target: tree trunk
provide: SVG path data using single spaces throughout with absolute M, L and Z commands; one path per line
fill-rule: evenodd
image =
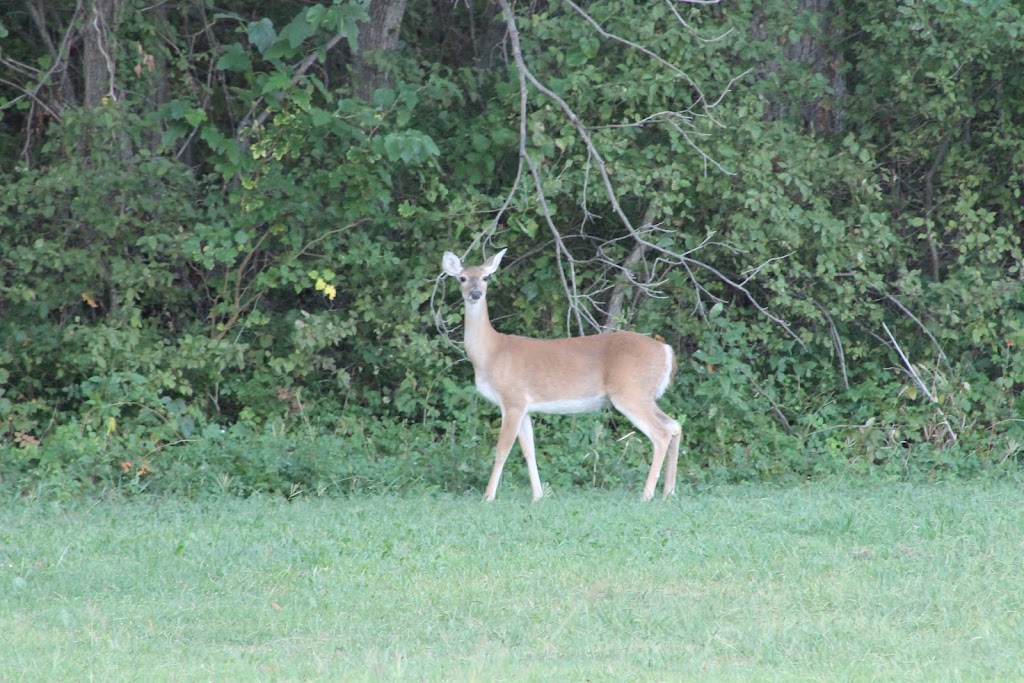
M 845 77 L 840 68 L 841 59 L 834 45 L 835 32 L 833 20 L 838 10 L 833 0 L 799 0 L 799 14 L 812 16 L 810 31 L 803 33 L 798 40 L 787 47 L 787 57 L 807 65 L 813 73 L 822 75 L 830 85 L 831 93 L 798 104 L 799 116 L 812 131 L 825 134 L 835 134 L 842 131 L 842 107 L 846 92 Z
M 842 132 L 842 119 L 844 102 L 846 94 L 846 80 L 841 68 L 843 60 L 836 46 L 835 20 L 840 10 L 836 0 L 797 0 L 795 10 L 796 24 L 806 24 L 806 28 L 794 39 L 789 37 L 789 32 L 782 26 L 786 41 L 781 51 L 784 59 L 802 65 L 808 73 L 822 75 L 830 87 L 830 92 L 798 101 L 786 101 L 784 94 L 777 94 L 772 99 L 768 114 L 769 119 L 796 118 L 809 130 L 821 134 L 837 134 Z M 761 39 L 766 38 L 765 18 L 755 13 L 752 35 Z M 780 71 L 781 65 L 777 60 L 766 64 L 765 70 L 770 73 Z
M 102 105 L 104 98 L 117 99 L 115 49 L 113 38 L 115 34 L 115 19 L 119 0 L 92 0 L 86 11 L 86 20 L 82 30 L 83 50 L 83 65 L 85 88 L 83 104 L 89 109 Z
M 367 101 L 376 89 L 389 86 L 391 82 L 389 74 L 380 67 L 376 59 L 382 51 L 394 50 L 398 45 L 402 20 L 405 12 L 407 0 L 372 0 L 368 11 L 370 20 L 361 26 L 358 37 L 359 49 L 353 56 L 353 68 L 352 75 L 355 95 Z

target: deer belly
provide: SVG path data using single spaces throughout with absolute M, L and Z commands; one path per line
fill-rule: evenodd
M 600 410 L 608 405 L 607 396 L 575 398 L 537 402 L 529 401 L 528 406 L 528 412 L 535 413 L 562 414 L 570 414 L 592 412 Z
M 562 414 L 571 414 L 597 411 L 607 406 L 609 402 L 605 394 L 591 397 L 575 397 L 555 400 L 537 401 L 526 395 L 525 400 L 528 412 L 533 413 Z M 494 386 L 485 379 L 478 376 L 475 379 L 475 385 L 480 394 L 487 400 L 495 405 L 502 406 L 503 402 L 501 396 Z

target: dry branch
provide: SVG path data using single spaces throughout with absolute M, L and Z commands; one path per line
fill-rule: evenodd
M 529 68 L 522 52 L 516 17 L 508 0 L 498 0 L 505 22 L 512 55 L 518 74 L 520 93 L 520 165 L 514 188 L 518 187 L 524 162 L 532 177 L 538 204 L 556 246 L 563 286 L 570 304 L 571 314 L 582 329 L 584 319 L 590 327 L 598 329 L 604 327 L 579 305 L 580 299 L 573 274 L 574 259 L 568 249 L 547 205 L 540 170 L 529 153 L 526 121 L 530 94 L 530 86 L 554 104 L 571 124 L 586 148 L 588 159 L 596 169 L 613 212 L 642 253 L 652 252 L 660 262 L 684 267 L 699 296 L 711 294 L 700 283 L 694 272 L 698 270 L 711 274 L 721 282 L 744 296 L 750 304 L 803 345 L 785 321 L 771 314 L 745 286 L 750 279 L 738 282 L 713 266 L 690 256 L 693 252 L 679 253 L 648 239 L 649 225 L 637 229 L 623 208 L 603 156 L 594 141 L 590 129 L 565 99 L 537 78 Z M 681 69 L 644 47 L 606 31 L 588 14 L 571 0 L 566 3 L 603 37 L 635 49 L 686 81 L 696 94 L 695 105 L 699 103 L 700 115 L 712 120 L 708 111 L 722 99 L 710 103 L 696 83 Z M 675 123 L 688 120 L 692 107 L 682 112 L 673 112 Z M 649 296 L 657 293 L 650 283 L 634 283 Z M 707 165 L 710 158 L 686 135 L 687 144 L 700 151 Z M 625 276 L 629 277 L 628 268 L 609 262 Z M 569 277 L 565 275 L 564 261 L 569 265 Z M 511 194 L 502 208 L 503 212 L 510 204 Z
M 957 436 L 950 425 L 948 418 L 940 406 L 938 400 L 927 387 L 892 334 L 885 322 L 882 322 L 882 326 L 889 339 L 901 358 L 905 368 L 910 376 L 928 399 L 935 405 L 936 409 L 943 419 L 943 425 L 946 429 L 951 441 L 956 442 Z
M 849 383 L 844 351 L 842 341 L 834 321 L 826 308 L 815 300 L 814 304 L 823 315 L 829 327 L 829 333 L 835 349 L 841 372 L 842 381 L 844 389 L 849 390 Z

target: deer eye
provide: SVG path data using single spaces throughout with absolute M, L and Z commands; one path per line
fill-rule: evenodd
M 485 275 L 482 277 L 483 281 L 487 281 L 489 277 L 488 275 Z
M 460 276 L 459 279 L 460 282 L 464 283 L 467 281 L 467 277 L 465 276 Z

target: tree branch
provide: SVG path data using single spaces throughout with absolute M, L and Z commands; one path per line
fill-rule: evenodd
M 872 285 L 872 288 L 876 290 L 884 299 L 897 307 L 900 311 L 914 322 L 924 333 L 931 341 L 938 354 L 940 360 L 946 359 L 946 355 L 937 340 L 919 318 L 916 316 L 907 308 L 894 296 L 885 291 L 881 287 Z
M 657 254 L 659 259 L 669 264 L 685 266 L 692 281 L 697 281 L 690 267 L 703 270 L 717 277 L 722 283 L 739 292 L 761 313 L 777 324 L 803 347 L 803 343 L 786 322 L 768 312 L 745 286 L 746 282 L 736 282 L 711 265 L 671 250 L 646 238 L 642 231 L 637 229 L 621 206 L 616 189 L 609 174 L 606 161 L 594 142 L 589 129 L 565 99 L 538 79 L 529 68 L 522 53 L 516 18 L 508 0 L 497 0 L 504 17 L 520 84 L 520 137 L 519 152 L 533 177 L 540 207 L 557 247 L 560 266 L 563 254 L 573 261 L 553 220 L 545 199 L 540 172 L 527 150 L 526 115 L 529 84 L 558 107 L 571 124 L 586 147 L 588 158 L 596 168 L 611 208 L 621 224 L 636 243 Z M 711 106 L 695 82 L 681 70 L 649 50 L 605 31 L 598 23 L 571 0 L 565 1 L 604 37 L 627 45 L 640 51 L 682 78 L 698 93 L 697 102 L 701 103 L 704 116 Z M 578 324 L 584 316 L 589 324 L 598 329 L 602 327 L 593 317 L 580 311 L 574 281 L 570 286 L 563 273 L 563 284 Z
M 951 441 L 955 442 L 957 439 L 957 435 L 949 424 L 949 420 L 945 413 L 939 405 L 939 401 L 928 389 L 894 337 L 884 321 L 882 326 L 893 346 L 898 353 L 907 371 L 916 384 L 921 390 L 935 406 L 939 414 L 943 417 L 943 422 Z
M 257 116 L 255 112 L 264 101 L 262 97 L 257 99 L 253 106 L 239 124 L 237 129 L 240 136 L 250 125 L 259 128 L 271 114 L 271 109 L 265 109 Z M 315 50 L 294 67 L 295 71 L 290 81 L 291 85 L 295 87 L 315 61 L 319 53 Z M 323 49 L 324 53 L 328 52 L 344 39 L 344 35 L 338 34 L 331 38 Z
M 635 278 L 632 271 L 633 267 L 641 261 L 649 248 L 644 242 L 636 242 L 634 248 L 622 263 L 621 268 L 623 277 L 613 286 L 605 316 L 603 331 L 612 331 L 617 328 L 619 319 L 621 317 L 627 283 L 634 284 Z M 650 204 L 645 214 L 644 223 L 649 225 L 654 219 L 654 205 Z
M 704 114 L 717 125 L 724 128 L 724 126 L 711 117 L 709 111 L 711 107 L 708 103 L 700 87 L 686 72 L 647 48 L 614 34 L 608 32 L 588 13 L 571 0 L 563 0 L 567 4 L 589 24 L 600 35 L 606 39 L 623 44 L 649 57 L 686 81 L 696 94 L 695 104 L 700 104 Z
M 814 304 L 823 315 L 829 327 L 829 331 L 838 360 L 840 367 L 843 386 L 845 390 L 849 390 L 849 383 L 842 341 L 833 319 L 826 308 L 821 304 L 814 300 Z

